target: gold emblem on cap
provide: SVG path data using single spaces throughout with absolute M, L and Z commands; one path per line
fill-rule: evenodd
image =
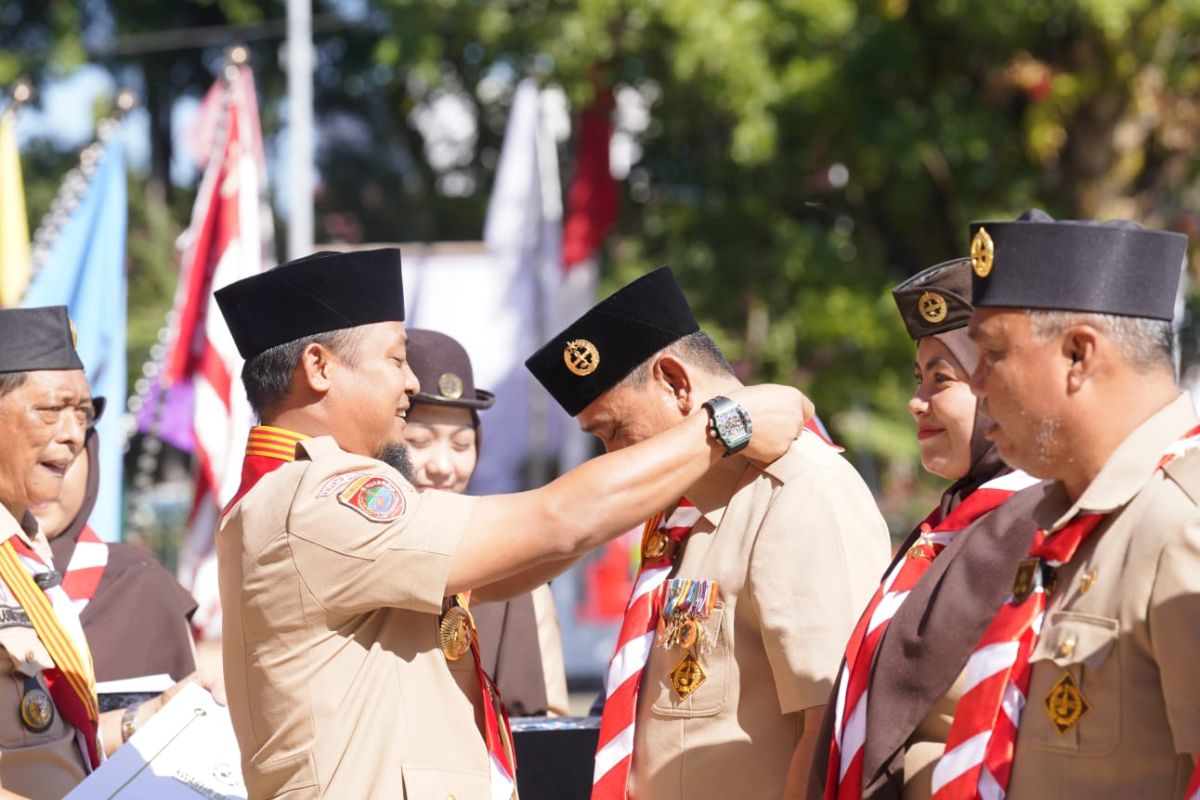
M 467 609 L 456 605 L 451 607 L 443 614 L 439 629 L 440 646 L 447 660 L 456 661 L 470 650 L 473 637 L 473 621 Z
M 54 706 L 47 692 L 38 686 L 30 689 L 25 692 L 21 700 L 20 708 L 22 721 L 31 732 L 38 733 L 48 730 L 53 719 Z
M 586 339 L 576 339 L 568 342 L 564 350 L 564 361 L 568 369 L 577 376 L 586 376 L 591 374 L 597 369 L 600 362 L 600 355 L 595 345 Z
M 672 685 L 679 699 L 684 700 L 704 683 L 707 677 L 700 663 L 692 654 L 688 653 L 673 669 L 670 674 Z
M 452 372 L 447 372 L 440 375 L 438 379 L 438 391 L 444 397 L 450 399 L 457 399 L 462 396 L 464 387 L 462 379 L 456 374 Z
M 980 227 L 973 238 L 970 253 L 973 271 L 981 278 L 986 278 L 992 270 L 994 259 L 994 243 L 985 228 Z
M 1081 719 L 1090 709 L 1090 705 L 1076 684 L 1070 673 L 1064 673 L 1062 677 L 1053 685 L 1045 700 L 1045 704 L 1049 718 L 1060 734 L 1064 733 Z
M 68 323 L 72 341 L 72 346 L 77 349 L 78 335 L 76 326 L 72 319 L 68 318 Z
M 928 323 L 936 323 L 940 322 L 946 318 L 948 310 L 947 304 L 943 296 L 935 292 L 931 292 L 927 291 L 920 296 L 918 303 L 918 307 L 921 315 Z

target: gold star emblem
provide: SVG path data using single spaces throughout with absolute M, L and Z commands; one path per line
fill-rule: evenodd
M 684 700 L 704 683 L 707 677 L 700 663 L 692 654 L 688 653 L 674 668 L 670 674 L 672 685 L 680 700 Z
M 995 251 L 993 241 L 985 228 L 980 227 L 972 240 L 970 253 L 973 271 L 981 278 L 986 278 L 990 273 L 993 267 Z
M 1076 684 L 1070 673 L 1066 673 L 1054 684 L 1046 698 L 1045 703 L 1049 719 L 1061 735 L 1081 719 L 1090 709 L 1090 705 Z
M 946 318 L 948 310 L 947 304 L 943 296 L 935 292 L 926 291 L 919 299 L 918 305 L 921 316 L 929 323 L 939 323 Z
M 568 342 L 564 350 L 564 361 L 569 371 L 578 376 L 586 376 L 591 374 L 597 369 L 600 362 L 600 355 L 595 345 L 586 339 L 576 339 Z

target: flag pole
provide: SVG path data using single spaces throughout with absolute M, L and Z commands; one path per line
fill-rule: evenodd
M 314 242 L 313 175 L 313 53 L 311 0 L 287 0 L 287 46 L 288 170 L 289 190 L 287 258 L 294 259 L 307 255 L 312 252 Z

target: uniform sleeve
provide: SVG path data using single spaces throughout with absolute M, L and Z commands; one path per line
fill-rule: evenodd
M 436 614 L 440 610 L 452 562 L 476 498 L 439 492 L 419 494 L 394 471 L 379 465 L 377 469 L 337 472 L 310 468 L 298 486 L 288 519 L 288 541 L 296 568 L 309 591 L 327 610 L 343 613 L 361 613 L 377 608 L 392 607 Z
M 825 704 L 832 689 L 845 645 L 888 560 L 888 532 L 869 492 L 848 464 L 845 469 L 810 471 L 780 488 L 760 527 L 750 560 L 749 589 L 760 616 L 761 633 L 783 714 Z
M 1195 514 L 1180 536 L 1172 536 L 1160 554 L 1148 613 L 1151 647 L 1159 670 L 1168 718 L 1176 751 L 1182 754 L 1200 751 L 1200 692 L 1196 691 L 1197 666 L 1200 662 L 1200 516 Z

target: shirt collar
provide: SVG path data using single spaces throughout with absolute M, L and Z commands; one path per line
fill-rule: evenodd
M 701 513 L 703 519 L 715 530 L 720 524 L 728 504 L 736 490 L 746 478 L 748 472 L 754 471 L 752 465 L 742 458 L 743 469 L 713 469 L 687 491 L 686 497 Z
M 1035 519 L 1040 528 L 1050 531 L 1059 529 L 1081 512 L 1108 514 L 1127 504 L 1146 484 L 1167 448 L 1200 421 L 1189 393 L 1181 392 L 1179 396 L 1136 428 L 1117 448 L 1078 499 L 1072 505 L 1060 481 L 1055 482 L 1044 500 L 1035 511 Z

